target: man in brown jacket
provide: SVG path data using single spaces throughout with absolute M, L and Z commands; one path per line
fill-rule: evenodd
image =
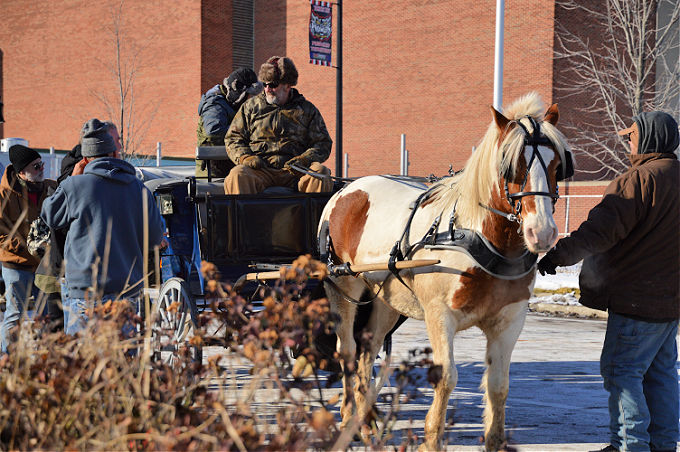
M 44 180 L 44 164 L 38 152 L 23 145 L 13 145 L 8 152 L 11 164 L 7 166 L 0 182 L 0 262 L 2 262 L 2 276 L 5 283 L 6 308 L 0 332 L 1 352 L 7 353 L 9 344 L 14 341 L 10 331 L 18 324 L 25 309 L 27 298 L 31 295 L 35 269 L 39 263 L 39 259 L 29 253 L 26 242 L 31 222 L 39 216 L 43 202 L 47 195 L 48 189 L 56 187 L 56 181 Z
M 292 87 L 297 84 L 298 73 L 293 61 L 286 57 L 272 57 L 260 67 L 259 76 L 264 85 L 264 92 L 246 101 L 236 113 L 225 138 L 227 153 L 236 166 L 230 171 L 224 182 L 225 194 L 251 194 L 258 193 L 271 186 L 286 186 L 304 192 L 323 192 L 332 190 L 330 171 L 321 164 L 330 156 L 332 142 L 323 119 L 317 108 Z M 320 178 L 300 174 L 292 168 L 293 163 L 327 176 Z
M 676 338 L 680 313 L 680 163 L 674 153 L 679 143 L 677 123 L 669 114 L 656 111 L 635 116 L 633 126 L 618 132 L 630 142 L 632 167 L 613 181 L 607 188 L 602 201 L 590 211 L 587 219 L 578 229 L 559 241 L 537 265 L 541 273 L 555 274 L 555 266 L 573 265 L 583 259 L 580 277 L 581 303 L 588 307 L 609 311 L 607 328 L 600 364 L 605 389 L 609 392 L 610 444 L 603 451 L 630 450 L 675 451 L 678 438 L 679 391 L 676 364 L 678 357 Z

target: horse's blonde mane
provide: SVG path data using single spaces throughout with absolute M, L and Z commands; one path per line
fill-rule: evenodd
M 517 161 L 523 148 L 524 135 L 520 127 L 514 127 L 506 136 L 499 151 L 496 144 L 500 135 L 497 125 L 492 121 L 476 149 L 468 160 L 462 173 L 442 180 L 433 186 L 433 195 L 441 205 L 442 210 L 452 209 L 455 204 L 459 226 L 477 230 L 481 230 L 483 220 L 488 213 L 480 204 L 488 205 L 494 188 L 498 186 L 500 174 L 508 168 L 514 175 Z M 539 123 L 541 132 L 552 141 L 563 162 L 564 152 L 569 149 L 565 138 L 551 123 L 543 122 L 544 105 L 537 92 L 531 92 L 512 103 L 504 112 L 504 116 L 511 121 L 521 121 L 530 133 L 534 130 L 526 116 L 531 116 Z

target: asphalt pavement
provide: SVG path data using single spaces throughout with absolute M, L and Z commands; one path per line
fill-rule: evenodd
M 514 350 L 510 372 L 510 388 L 506 409 L 506 433 L 510 444 L 516 451 L 580 451 L 597 450 L 608 444 L 608 426 L 607 394 L 602 385 L 602 379 L 599 373 L 599 357 L 607 323 L 600 318 L 591 319 L 570 317 L 559 317 L 532 312 L 527 317 L 523 331 Z M 456 451 L 482 450 L 483 426 L 482 422 L 483 402 L 479 386 L 484 369 L 485 338 L 479 329 L 473 328 L 457 334 L 454 345 L 455 357 L 458 373 L 458 383 L 449 401 L 448 422 L 444 437 L 446 450 Z M 419 368 L 412 371 L 417 381 L 409 390 L 412 397 L 407 400 L 403 398 L 388 446 L 398 446 L 409 431 L 422 439 L 424 420 L 432 400 L 433 392 L 426 378 L 426 369 Z M 408 319 L 395 334 L 393 340 L 392 367 L 398 366 L 402 360 L 409 360 L 409 351 L 421 349 L 429 344 L 424 322 Z M 262 409 L 261 419 L 270 418 L 265 412 L 275 408 L 276 391 L 263 389 L 250 401 Z M 390 409 L 390 394 L 395 393 L 395 383 L 393 378 L 380 393 L 378 408 L 385 413 Z M 247 363 L 241 363 L 231 369 L 238 380 L 243 384 L 252 378 L 247 369 Z M 340 385 L 336 384 L 329 389 L 324 389 L 324 399 L 329 400 L 332 396 L 340 393 Z M 225 351 L 205 349 L 205 357 Z M 364 450 L 362 443 L 355 442 L 351 445 L 354 450 Z M 339 420 L 339 405 L 335 405 L 334 414 Z M 572 316 L 591 313 L 572 312 L 565 315 Z M 304 402 L 314 405 L 314 398 Z M 300 391 L 300 397 L 303 401 L 305 397 Z

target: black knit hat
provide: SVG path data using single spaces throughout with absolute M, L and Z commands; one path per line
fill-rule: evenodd
M 240 105 L 246 98 L 248 94 L 257 95 L 263 90 L 263 85 L 258 81 L 257 76 L 253 70 L 248 68 L 239 68 L 231 73 L 230 75 L 223 80 L 223 85 L 227 92 L 227 101 L 231 103 Z
M 93 118 L 84 124 L 81 131 L 81 152 L 83 157 L 95 157 L 110 154 L 116 152 L 116 146 L 112 137 L 108 131 L 108 126 L 97 119 Z
M 33 161 L 41 157 L 39 153 L 33 149 L 20 144 L 17 144 L 10 147 L 9 152 L 9 158 L 14 170 L 18 173 L 20 172 Z

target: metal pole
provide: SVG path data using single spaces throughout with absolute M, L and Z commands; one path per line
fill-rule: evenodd
M 336 46 L 337 50 L 336 62 L 337 67 L 336 90 L 336 139 L 335 148 L 336 152 L 335 159 L 335 175 L 339 177 L 342 172 L 342 115 L 343 111 L 342 96 L 342 10 L 342 0 L 337 0 L 336 4 L 338 13 Z
M 346 153 L 344 153 L 344 166 L 343 177 L 346 178 L 348 177 L 348 170 L 349 166 L 348 161 L 348 154 Z
M 504 31 L 504 0 L 497 0 L 496 7 L 495 55 L 494 66 L 494 90 L 493 105 L 496 110 L 501 111 L 502 107 L 503 81 L 503 53 Z
M 156 167 L 160 167 L 161 165 L 161 142 L 157 142 L 156 155 Z
M 406 175 L 406 153 L 405 138 L 405 134 L 401 134 L 400 160 L 400 175 Z

